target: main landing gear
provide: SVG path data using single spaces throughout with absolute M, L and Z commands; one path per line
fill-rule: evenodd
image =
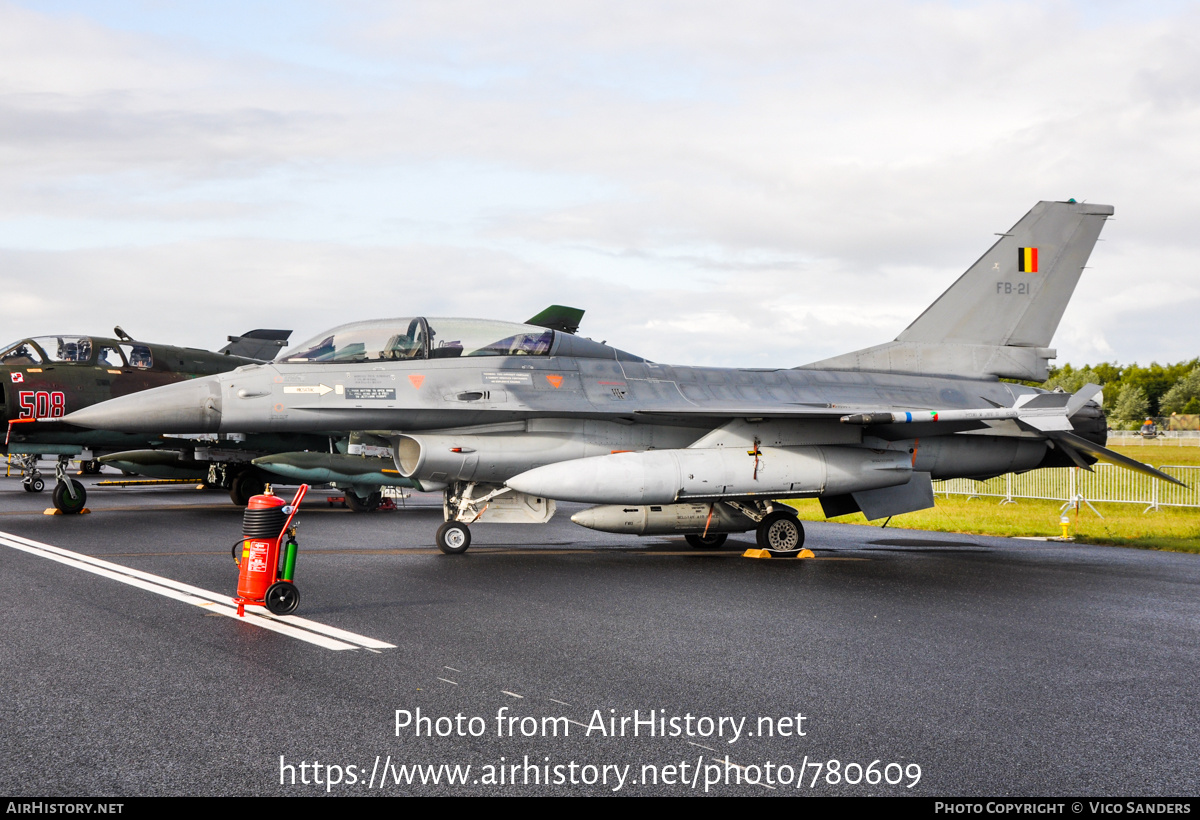
M 44 490 L 45 484 L 38 466 L 39 455 L 21 455 L 16 458 L 23 475 L 22 485 L 25 492 L 40 492 Z
M 785 505 L 768 502 L 756 501 L 751 504 L 734 501 L 727 502 L 757 524 L 755 531 L 758 547 L 776 557 L 800 557 L 805 541 L 805 532 L 795 510 Z
M 364 497 L 360 496 L 355 490 L 347 488 L 344 492 L 345 506 L 355 512 L 370 512 L 378 509 L 382 502 L 382 494 L 380 490 L 377 490 Z
M 715 533 L 706 535 L 693 533 L 685 536 L 686 542 L 692 547 L 696 549 L 707 550 L 718 549 L 725 543 L 728 537 L 726 533 Z
M 799 552 L 803 547 L 805 536 L 804 529 L 795 514 L 777 510 L 766 515 L 759 524 L 756 530 L 756 539 L 760 548 L 768 550 L 772 555 L 785 556 Z

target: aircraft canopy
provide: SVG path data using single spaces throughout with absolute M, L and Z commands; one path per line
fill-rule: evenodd
M 279 360 L 286 362 L 321 362 L 338 363 L 447 358 L 477 356 L 549 355 L 554 339 L 554 331 L 530 325 L 478 319 L 413 317 L 365 321 L 346 324 L 321 333 L 283 353 Z

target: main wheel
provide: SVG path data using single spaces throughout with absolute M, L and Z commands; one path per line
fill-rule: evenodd
M 470 545 L 471 539 L 470 531 L 466 525 L 458 522 L 446 522 L 438 528 L 436 536 L 437 546 L 443 553 L 453 555 L 465 553 Z
M 295 585 L 287 581 L 279 581 L 269 587 L 265 597 L 265 606 L 272 613 L 278 615 L 288 615 L 295 611 L 298 605 L 299 597 L 298 590 Z
M 377 490 L 364 498 L 360 496 L 352 490 L 346 490 L 344 494 L 346 506 L 354 512 L 368 512 L 376 510 L 381 504 L 382 496 L 381 491 Z
M 685 538 L 688 544 L 696 549 L 716 549 L 723 545 L 727 539 L 727 534 L 723 533 L 715 533 L 706 536 L 699 534 L 687 534 Z
M 84 508 L 86 500 L 86 493 L 83 484 L 67 477 L 66 481 L 57 482 L 53 492 L 53 503 L 56 509 L 65 514 L 77 514 Z M 68 488 L 68 482 L 74 491 L 74 497 L 72 497 L 71 492 Z
M 248 471 L 237 474 L 232 480 L 230 490 L 230 499 L 239 506 L 246 507 L 253 496 L 261 494 L 265 488 L 265 483 L 255 472 Z
M 777 511 L 767 515 L 760 523 L 756 533 L 758 545 L 775 555 L 788 555 L 799 551 L 803 546 L 805 538 L 803 527 L 794 515 L 782 511 Z

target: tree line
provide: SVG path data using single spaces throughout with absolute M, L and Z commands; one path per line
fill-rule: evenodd
M 1175 364 L 1161 365 L 1155 362 L 1145 367 L 1135 364 L 1124 366 L 1112 363 L 1075 367 L 1069 364 L 1051 368 L 1049 379 L 1041 386 L 1049 389 L 1060 388 L 1068 392 L 1076 392 L 1088 383 L 1098 384 L 1104 388 L 1104 409 L 1114 426 L 1136 428 L 1146 417 L 1167 417 L 1173 414 L 1188 415 L 1200 414 L 1200 358 Z

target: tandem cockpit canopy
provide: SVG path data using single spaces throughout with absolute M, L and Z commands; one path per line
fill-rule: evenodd
M 285 362 L 327 362 L 334 363 L 411 360 L 481 356 L 549 355 L 555 338 L 555 331 L 530 325 L 478 319 L 434 318 L 415 317 L 365 321 L 343 325 L 321 333 L 284 353 L 279 360 Z

